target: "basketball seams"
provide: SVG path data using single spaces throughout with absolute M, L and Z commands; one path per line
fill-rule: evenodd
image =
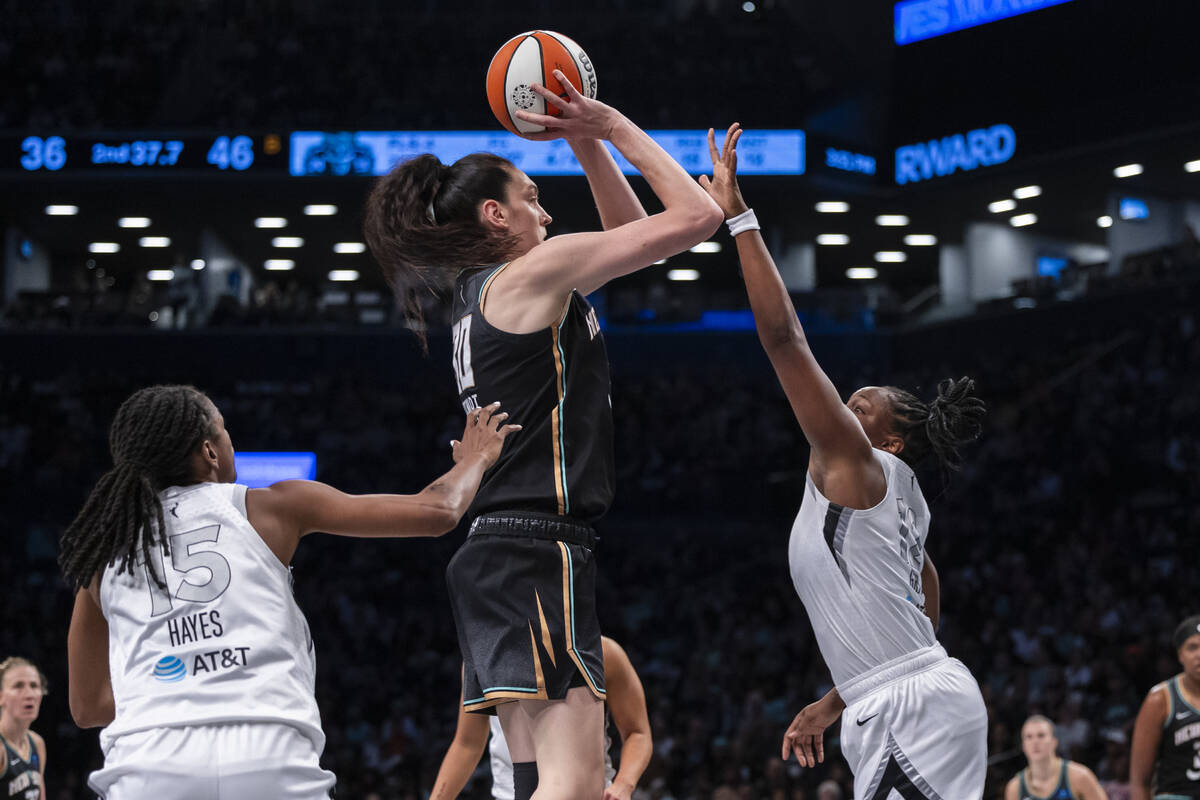
M 585 97 L 595 98 L 595 73 L 581 48 L 572 39 L 552 31 L 532 30 L 512 37 L 499 48 L 488 67 L 486 86 L 489 104 L 493 113 L 504 128 L 518 135 L 545 131 L 543 126 L 524 122 L 515 116 L 517 109 L 522 108 L 549 116 L 561 116 L 561 110 L 530 90 L 530 85 L 537 82 L 553 91 L 554 85 L 558 87 L 557 96 L 567 98 L 565 88 L 552 73 L 559 68 L 566 79 Z
M 574 74 L 567 74 L 568 79 L 582 95 L 594 100 L 594 95 L 589 91 L 589 87 L 585 84 L 583 68 L 578 58 L 576 51 L 582 52 L 581 48 L 569 38 L 561 34 L 551 31 L 542 31 L 545 35 L 553 39 L 558 46 L 562 48 L 565 59 L 574 69 Z

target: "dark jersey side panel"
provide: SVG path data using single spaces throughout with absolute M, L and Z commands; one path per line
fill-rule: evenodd
M 605 343 L 593 309 L 584 297 L 573 291 L 561 322 L 541 331 L 527 334 L 510 334 L 489 324 L 481 312 L 481 298 L 502 266 L 462 272 L 457 282 L 454 299 L 452 360 L 460 398 L 466 412 L 499 400 L 513 423 L 522 424 L 523 430 L 509 437 L 498 463 L 487 472 L 469 514 L 472 518 L 492 511 L 535 511 L 593 521 L 603 515 L 611 503 L 614 488 L 613 437 L 608 360 Z

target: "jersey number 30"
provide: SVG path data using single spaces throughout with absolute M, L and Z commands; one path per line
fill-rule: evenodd
M 223 594 L 230 585 L 231 577 L 229 562 L 219 553 L 211 549 L 197 549 L 198 544 L 218 542 L 221 525 L 211 525 L 200 529 L 172 535 L 169 546 L 171 565 L 175 571 L 183 573 L 183 577 L 173 598 L 186 602 L 203 603 L 211 602 Z M 151 616 L 158 616 L 172 609 L 172 597 L 169 588 L 162 588 L 155 582 L 150 566 L 144 565 L 152 603 Z M 162 552 L 158 550 L 159 563 L 154 566 L 161 579 L 166 583 L 164 566 L 161 562 Z

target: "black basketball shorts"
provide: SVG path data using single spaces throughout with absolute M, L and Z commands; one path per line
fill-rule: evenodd
M 494 713 L 495 705 L 522 699 L 562 700 L 571 687 L 586 686 L 600 701 L 606 698 L 601 640 L 595 602 L 595 537 L 591 526 L 559 517 L 521 512 L 493 512 L 473 521 L 469 537 L 447 566 L 447 583 L 463 660 L 463 706 L 466 711 Z

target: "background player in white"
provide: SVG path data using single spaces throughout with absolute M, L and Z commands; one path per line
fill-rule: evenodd
M 603 800 L 629 800 L 653 755 L 653 745 L 644 692 L 641 682 L 625 650 L 614 640 L 606 636 L 602 638 L 603 662 L 606 678 L 606 706 L 621 737 L 620 771 L 613 770 L 607 737 L 605 743 L 606 769 L 606 787 Z M 515 800 L 512 761 L 498 718 L 466 712 L 460 704 L 455 734 L 439 769 L 429 800 L 452 800 L 459 795 L 478 764 L 486 744 L 490 750 L 493 783 L 492 796 L 495 800 Z
M 101 735 L 106 767 L 90 776 L 89 785 L 104 798 L 326 798 L 335 776 L 318 766 L 324 740 L 314 696 L 315 655 L 306 620 L 292 597 L 289 565 L 301 537 L 316 531 L 363 537 L 436 536 L 453 529 L 471 501 L 484 471 L 497 459 L 505 437 L 518 426 L 500 426 L 506 416 L 494 405 L 469 414 L 462 442 L 453 443 L 455 467 L 417 495 L 347 495 L 323 483 L 289 480 L 261 490 L 235 485 L 234 450 L 222 416 L 205 395 L 188 386 L 153 386 L 134 393 L 119 409 L 109 432 L 114 467 L 100 479 L 79 515 L 64 534 L 60 559 L 65 576 L 78 590 L 68 638 L 70 708 L 81 727 L 108 726 Z
M 1152 688 L 1143 702 L 1134 726 L 1130 763 L 1131 800 L 1200 800 L 1200 614 L 1183 620 L 1176 628 L 1172 640 L 1182 672 Z
M 14 656 L 0 662 L 0 796 L 17 800 L 46 800 L 45 778 L 46 748 L 44 739 L 29 728 L 37 718 L 46 688 L 45 678 L 37 667 L 26 659 Z
M 843 713 L 842 751 L 854 773 L 856 800 L 884 800 L 896 796 L 934 800 L 978 800 L 982 795 L 986 769 L 986 710 L 976 682 L 961 662 L 948 658 L 934 635 L 939 606 L 936 572 L 924 549 L 930 514 L 911 466 L 933 456 L 945 470 L 958 466 L 957 447 L 978 437 L 984 408 L 969 379 L 942 382 L 937 399 L 927 405 L 895 387 L 867 387 L 854 392 L 845 404 L 813 356 L 787 290 L 760 235 L 757 221 L 743 199 L 736 178 L 736 144 L 742 130 L 732 124 L 720 153 L 709 130 L 713 175 L 700 181 L 721 206 L 735 240 L 759 336 L 811 448 L 804 497 L 789 542 L 789 563 L 794 583 L 811 619 L 816 639 L 838 688 L 799 713 L 783 738 L 783 758 L 795 751 L 802 765 L 823 759 L 822 732 Z
M 1055 735 L 1054 723 L 1044 715 L 1034 715 L 1025 721 L 1021 730 L 1022 749 L 1029 766 L 1016 774 L 1005 787 L 1004 800 L 1108 800 L 1107 795 L 1090 769 L 1081 764 L 1059 757 L 1057 753 L 1059 742 Z

